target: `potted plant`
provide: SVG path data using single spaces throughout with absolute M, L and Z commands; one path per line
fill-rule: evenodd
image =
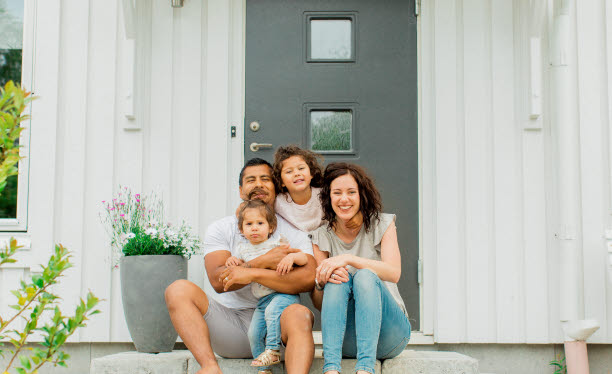
M 103 201 L 103 211 L 101 218 L 111 239 L 114 266 L 120 268 L 120 273 L 123 309 L 129 331 L 136 348 L 140 352 L 154 353 L 171 351 L 178 336 L 171 322 L 164 298 L 164 291 L 173 282 L 179 279 L 187 279 L 187 260 L 200 248 L 200 239 L 192 233 L 190 227 L 184 223 L 174 226 L 164 221 L 162 201 L 154 194 L 143 196 L 133 193 L 128 187 L 121 187 L 111 201 Z

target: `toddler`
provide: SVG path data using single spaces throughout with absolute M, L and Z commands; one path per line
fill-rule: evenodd
M 299 302 L 299 295 L 292 295 L 279 293 L 258 283 L 252 283 L 252 292 L 259 300 L 252 318 L 248 334 L 253 356 L 252 366 L 260 367 L 259 373 L 270 374 L 269 365 L 280 363 L 280 346 L 281 342 L 280 317 L 285 308 L 290 305 Z M 238 225 L 241 232 L 248 241 L 239 243 L 237 249 L 239 254 L 239 258 L 232 256 L 227 259 L 226 266 L 239 266 L 264 254 L 274 248 L 287 243 L 282 237 L 273 235 L 277 224 L 275 214 L 269 206 L 260 200 L 253 200 L 242 203 L 238 211 Z M 276 270 L 281 274 L 285 274 L 292 270 L 294 265 L 304 266 L 307 262 L 307 255 L 301 252 L 287 254 L 279 263 Z

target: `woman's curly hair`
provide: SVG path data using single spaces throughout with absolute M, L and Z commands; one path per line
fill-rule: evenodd
M 306 149 L 304 149 L 294 144 L 281 146 L 275 151 L 273 169 L 273 177 L 281 192 L 287 192 L 287 188 L 282 186 L 282 182 L 281 173 L 284 161 L 293 156 L 301 156 L 307 165 L 308 165 L 312 179 L 310 183 L 310 187 L 321 187 L 323 180 L 323 174 L 321 164 L 323 157 L 316 153 Z
M 354 164 L 342 162 L 329 163 L 325 170 L 322 188 L 320 195 L 320 199 L 324 215 L 323 219 L 327 221 L 332 228 L 336 221 L 336 215 L 332 207 L 331 200 L 331 183 L 340 176 L 347 175 L 351 175 L 357 183 L 360 200 L 359 205 L 359 210 L 363 217 L 363 223 L 367 233 L 375 222 L 379 220 L 379 215 L 382 211 L 382 204 L 380 195 L 372 179 L 362 167 Z

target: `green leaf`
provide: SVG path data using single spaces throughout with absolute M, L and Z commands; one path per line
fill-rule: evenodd
M 24 356 L 20 356 L 19 358 L 22 365 L 22 366 L 28 370 L 32 369 L 31 368 L 31 365 L 28 357 Z
M 57 362 L 57 365 L 64 367 L 68 367 L 64 361 L 61 361 Z
M 15 370 L 16 370 L 18 374 L 26 374 L 26 371 L 22 368 L 15 368 Z
M 32 278 L 32 282 L 39 288 L 43 288 L 44 286 L 44 282 L 42 277 L 38 275 L 33 275 Z

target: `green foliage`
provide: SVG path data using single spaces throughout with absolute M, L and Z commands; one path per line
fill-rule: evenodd
M 351 128 L 352 116 L 351 112 L 346 111 L 338 112 L 332 112 L 328 115 L 316 115 L 317 111 L 312 111 L 312 149 L 317 151 L 334 150 L 351 150 Z M 330 112 L 321 112 L 321 114 L 326 113 Z
M 5 187 L 3 191 L 1 191 L 0 206 L 0 218 L 17 218 L 17 203 L 18 181 L 18 176 L 14 175 L 7 178 L 7 182 Z
M 550 361 L 549 363 L 555 370 L 553 374 L 567 374 L 567 367 L 565 361 L 565 357 L 561 357 L 561 355 L 557 355 L 557 360 Z
M 164 222 L 163 201 L 154 194 L 145 195 L 133 194 L 128 187 L 120 187 L 119 192 L 113 197 L 112 201 L 102 201 L 103 210 L 100 216 L 111 239 L 111 245 L 113 250 L 114 264 L 116 265 L 122 255 L 128 256 L 141 255 L 179 255 L 188 258 L 197 252 L 201 244 L 199 238 L 191 232 L 191 228 L 184 221 L 179 227 Z
M 86 326 L 85 322 L 93 315 L 100 312 L 94 309 L 100 300 L 89 291 L 85 300 L 81 299 L 76 308 L 73 316 L 64 316 L 56 304 L 60 297 L 52 292 L 50 288 L 57 283 L 67 269 L 71 267 L 69 251 L 61 245 L 57 245 L 46 266 L 41 266 L 43 271 L 32 275 L 29 283 L 21 281 L 20 288 L 11 292 L 17 299 L 16 304 L 9 306 L 16 311 L 9 319 L 0 318 L 0 341 L 7 341 L 13 346 L 10 350 L 10 361 L 2 373 L 7 373 L 15 363 L 15 371 L 20 374 L 29 374 L 36 373 L 41 366 L 47 363 L 66 367 L 66 360 L 70 357 L 59 349 L 78 328 Z M 19 248 L 15 239 L 11 238 L 9 245 L 0 252 L 0 264 L 16 262 L 11 258 Z M 37 333 L 44 339 L 39 345 L 32 348 L 24 348 L 27 340 L 33 333 Z M 9 325 L 18 319 L 22 320 L 24 326 L 20 329 L 8 329 Z M 0 357 L 5 353 L 0 349 Z M 43 319 L 48 321 L 43 325 Z
M 22 70 L 22 49 L 0 49 L 0 61 L 4 60 L 4 64 L 0 64 L 0 86 L 4 86 L 7 82 L 11 80 L 17 82 L 21 82 Z
M 4 88 L 0 88 L 0 193 L 3 191 L 7 183 L 7 178 L 18 174 L 17 162 L 22 158 L 19 154 L 19 137 L 24 128 L 20 124 L 29 117 L 23 114 L 27 106 L 32 99 L 29 93 L 11 81 L 5 84 Z

